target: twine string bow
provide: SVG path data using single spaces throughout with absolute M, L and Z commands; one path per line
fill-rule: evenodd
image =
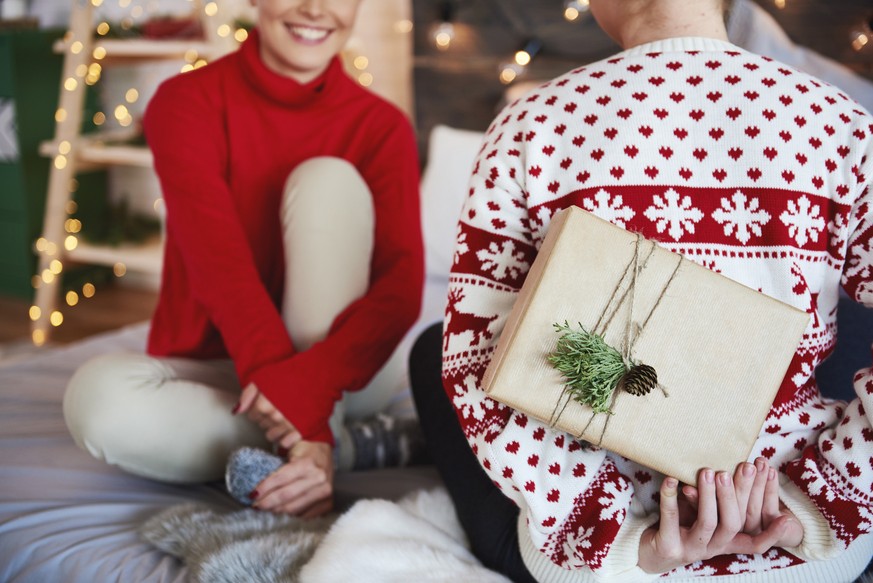
M 636 233 L 634 252 L 603 311 L 590 332 L 579 323 L 579 330 L 572 329 L 568 323 L 553 325 L 560 335 L 556 348 L 548 357 L 549 362 L 565 377 L 564 389 L 553 410 L 550 420 L 552 428 L 558 422 L 570 401 L 574 400 L 593 409 L 591 416 L 577 439 L 582 436 L 599 413 L 608 413 L 597 444 L 601 444 L 609 422 L 618 393 L 622 390 L 636 396 L 644 396 L 657 386 L 667 398 L 668 392 L 658 383 L 656 370 L 649 365 L 636 362 L 632 357 L 634 344 L 664 297 L 682 262 L 681 256 L 649 313 L 641 324 L 636 322 L 634 308 L 638 277 L 646 267 L 655 250 L 655 244 L 651 245 L 645 257 L 640 261 L 643 238 Z M 603 337 L 624 302 L 628 302 L 628 315 L 620 345 L 620 351 L 606 343 Z M 628 287 L 622 288 L 630 273 Z

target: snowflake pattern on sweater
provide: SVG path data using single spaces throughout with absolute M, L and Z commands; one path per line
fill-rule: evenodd
M 497 486 L 521 507 L 532 543 L 554 563 L 569 569 L 589 569 L 607 576 L 606 560 L 616 544 L 638 545 L 639 540 L 619 541 L 623 523 L 657 515 L 657 493 L 663 476 L 605 450 L 576 442 L 571 436 L 489 399 L 479 386 L 512 306 L 555 212 L 574 204 L 739 282 L 810 313 L 812 317 L 749 459 L 762 455 L 780 469 L 780 479 L 800 489 L 809 521 L 819 521 L 826 534 L 822 540 L 807 535 L 798 555 L 831 558 L 862 534 L 873 532 L 873 428 L 873 369 L 858 370 L 853 384 L 858 397 L 849 404 L 822 399 L 815 384 L 814 369 L 834 349 L 839 285 L 857 301 L 873 308 L 873 153 L 873 118 L 836 89 L 805 74 L 726 43 L 704 39 L 675 39 L 632 49 L 550 81 L 509 106 L 492 122 L 474 169 L 459 225 L 444 328 L 443 381 L 473 451 Z M 761 556 L 723 556 L 678 570 L 684 575 L 726 575 L 789 567 L 804 561 L 783 549 L 774 549 Z

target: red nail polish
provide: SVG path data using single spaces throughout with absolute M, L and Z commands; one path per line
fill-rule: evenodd
M 240 402 L 236 403 L 231 412 L 233 414 L 231 415 L 235 415 L 239 412 L 240 406 Z
M 258 498 L 259 497 L 259 493 L 258 490 L 254 490 L 248 494 L 249 499 L 254 500 Z

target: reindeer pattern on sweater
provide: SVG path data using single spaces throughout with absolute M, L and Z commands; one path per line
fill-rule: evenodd
M 670 576 L 776 572 L 808 561 L 835 559 L 860 537 L 873 553 L 873 370 L 859 370 L 853 379 L 857 398 L 848 404 L 823 399 L 815 385 L 814 368 L 834 349 L 839 286 L 855 300 L 873 308 L 873 118 L 835 88 L 795 70 L 726 43 L 705 39 L 675 39 L 634 48 L 550 81 L 509 106 L 491 124 L 476 163 L 459 223 L 444 331 L 443 382 L 474 453 L 497 486 L 522 508 L 521 534 L 554 564 L 607 578 L 633 568 L 641 531 L 657 519 L 657 492 L 663 476 L 605 450 L 575 441 L 573 437 L 490 399 L 479 386 L 512 305 L 556 211 L 574 204 L 739 282 L 810 313 L 812 317 L 750 458 L 764 456 L 781 471 L 782 500 L 804 524 L 805 540 L 798 549 L 773 549 L 763 556 L 722 556 L 678 570 Z

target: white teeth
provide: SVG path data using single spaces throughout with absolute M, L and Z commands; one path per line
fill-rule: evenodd
M 296 26 L 291 26 L 290 29 L 293 34 L 306 40 L 315 41 L 322 40 L 328 35 L 328 31 L 324 29 Z

